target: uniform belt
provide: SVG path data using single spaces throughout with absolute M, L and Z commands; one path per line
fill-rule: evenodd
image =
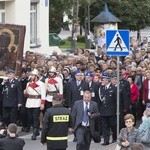
M 67 140 L 69 138 L 66 136 L 64 137 L 46 137 L 47 140 L 58 141 L 63 140 Z
M 57 91 L 47 91 L 48 96 L 49 95 L 53 95 L 59 92 Z
M 81 127 L 85 128 L 90 129 L 90 126 L 85 126 L 81 125 Z
M 41 95 L 33 95 L 27 94 L 27 98 L 36 99 L 41 99 Z

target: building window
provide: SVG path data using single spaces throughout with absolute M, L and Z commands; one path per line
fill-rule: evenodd
M 31 4 L 30 17 L 30 46 L 36 46 L 37 44 L 37 4 Z
M 0 2 L 0 23 L 5 23 L 5 2 Z

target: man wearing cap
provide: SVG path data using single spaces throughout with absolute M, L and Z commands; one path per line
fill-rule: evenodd
M 68 128 L 71 132 L 72 130 L 72 122 L 71 117 L 70 110 L 62 106 L 64 105 L 60 104 L 62 103 L 62 96 L 58 94 L 54 94 L 52 99 L 52 103 L 53 105 L 51 108 L 47 109 L 45 114 L 43 127 L 41 137 L 41 143 L 43 144 L 47 143 L 47 150 L 66 150 L 67 146 L 68 134 Z
M 26 90 L 25 88 L 24 93 L 27 97 L 26 105 L 28 116 L 28 128 L 30 128 L 32 124 L 33 128 L 33 134 L 31 138 L 32 140 L 36 140 L 36 136 L 40 135 L 39 134 L 38 127 L 39 129 L 39 120 L 40 110 L 43 110 L 44 108 L 46 94 L 46 90 L 45 85 L 42 81 L 40 81 L 39 73 L 37 69 L 34 69 L 30 74 L 31 81 L 27 83 Z
M 10 69 L 7 72 L 7 79 L 4 79 L 2 83 L 1 84 L 2 88 L 3 86 L 3 115 L 4 125 L 8 126 L 10 122 L 11 123 L 16 123 L 17 119 L 17 116 L 18 108 L 20 108 L 22 104 L 22 96 L 23 98 L 22 91 L 22 86 L 20 81 L 15 78 L 15 71 Z
M 91 140 L 92 136 L 90 135 L 93 135 L 95 130 L 95 118 L 99 116 L 98 107 L 97 108 L 97 103 L 91 100 L 91 91 L 89 90 L 85 90 L 83 94 L 83 99 L 75 102 L 72 111 L 72 116 L 74 132 L 77 139 L 76 150 L 89 150 L 90 148 Z
M 92 94 L 92 100 L 95 100 L 93 101 L 98 102 L 98 97 L 97 99 L 98 94 L 97 96 L 98 92 L 98 89 L 100 84 L 95 84 L 97 83 L 93 82 L 93 76 L 91 72 L 86 72 L 85 76 L 85 80 L 88 84 L 90 90 Z
M 46 109 L 47 109 L 51 107 L 52 105 L 52 98 L 54 94 L 60 94 L 63 98 L 63 87 L 62 80 L 61 78 L 57 76 L 56 69 L 53 65 L 48 71 L 48 79 L 47 77 L 45 81 L 46 87 L 46 95 L 47 93 L 46 98 L 45 110 Z
M 77 70 L 74 72 L 75 76 L 75 80 L 71 81 L 69 84 L 69 89 L 71 89 L 67 92 L 69 92 L 69 107 L 72 108 L 74 104 L 75 101 L 80 100 L 83 98 L 83 92 L 85 89 L 89 89 L 88 84 L 83 80 L 82 79 L 82 74 L 81 70 Z
M 110 76 L 109 76 L 108 72 L 104 72 L 102 76 L 102 84 L 99 89 L 99 99 L 101 103 L 100 104 L 100 111 L 102 122 L 102 131 L 104 139 L 104 143 L 101 145 L 109 145 L 110 133 L 110 128 L 113 133 L 112 135 L 113 137 L 112 142 L 115 142 L 117 138 L 116 127 L 116 115 L 117 97 L 117 91 L 116 87 L 112 85 Z

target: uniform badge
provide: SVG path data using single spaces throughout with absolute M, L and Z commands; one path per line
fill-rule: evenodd
M 93 91 L 92 93 L 92 97 L 95 97 L 95 93 Z
M 14 84 L 11 84 L 11 88 L 14 88 Z
M 83 91 L 81 89 L 80 94 L 81 95 L 83 95 Z

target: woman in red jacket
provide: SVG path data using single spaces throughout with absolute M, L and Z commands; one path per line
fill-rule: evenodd
M 133 114 L 135 118 L 135 122 L 136 124 L 137 112 L 137 107 L 138 103 L 139 93 L 138 87 L 134 82 L 135 77 L 133 76 L 128 76 L 127 80 L 128 80 L 130 84 L 131 96 L 131 102 L 132 114 Z

